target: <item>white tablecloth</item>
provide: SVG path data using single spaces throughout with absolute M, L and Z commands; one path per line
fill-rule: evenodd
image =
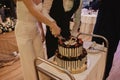
M 82 8 L 81 19 L 81 23 L 82 21 L 81 28 L 81 32 L 90 33 L 92 33 L 94 28 L 94 26 L 96 21 L 97 11 L 95 12 L 91 10 L 83 9 Z
M 89 10 L 85 9 L 83 9 L 81 15 L 81 21 L 80 32 L 91 34 L 93 33 L 94 27 L 96 20 L 97 12 L 91 12 L 91 14 L 89 14 Z M 86 37 L 85 35 L 86 40 L 89 40 L 90 42 L 91 38 L 91 37 L 86 36 L 88 37 Z M 81 37 L 84 38 L 84 37 L 85 36 Z
M 94 53 L 88 53 L 88 57 L 87 55 L 88 59 L 88 66 L 87 70 L 84 71 L 84 72 L 77 74 L 73 74 L 73 76 L 74 76 L 76 80 L 102 80 L 102 79 L 104 72 L 106 57 L 106 53 L 104 52 L 100 52 L 96 54 Z M 37 66 L 40 67 L 41 67 L 46 70 L 58 76 L 64 80 L 70 80 L 68 76 L 65 74 L 61 72 L 60 72 L 54 68 L 44 63 L 41 64 Z
M 81 28 L 81 32 L 90 33 L 92 33 L 94 28 L 94 25 L 96 21 L 96 15 L 95 14 L 91 15 L 93 14 L 90 15 L 90 14 L 85 15 L 87 14 L 82 14 L 81 17 L 81 23 L 82 21 Z

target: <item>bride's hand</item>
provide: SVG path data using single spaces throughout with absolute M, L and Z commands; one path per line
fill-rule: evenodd
M 53 28 L 50 28 L 51 31 L 54 36 L 54 37 L 58 37 L 59 34 L 60 36 L 61 29 L 57 26 L 56 22 L 53 22 L 52 27 Z

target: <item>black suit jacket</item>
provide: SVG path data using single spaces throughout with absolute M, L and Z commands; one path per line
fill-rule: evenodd
M 96 34 L 101 35 L 107 38 L 107 39 L 109 43 L 109 45 L 107 57 L 106 67 L 105 71 L 104 80 L 106 80 L 106 79 L 109 74 L 109 72 L 111 68 L 114 55 L 115 52 L 117 48 L 118 42 L 119 44 L 120 36 L 120 11 L 119 6 L 120 8 L 119 0 L 114 0 L 116 1 L 112 0 L 101 0 L 101 2 L 99 8 L 98 14 L 94 30 L 94 32 L 92 33 Z M 100 43 L 103 41 L 101 39 L 93 38 L 92 40 L 97 42 Z

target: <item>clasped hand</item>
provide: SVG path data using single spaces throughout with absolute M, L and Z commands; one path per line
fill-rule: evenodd
M 54 37 L 58 37 L 60 34 L 61 30 L 54 21 L 51 29 L 50 27 L 50 29 L 51 31 L 54 36 Z

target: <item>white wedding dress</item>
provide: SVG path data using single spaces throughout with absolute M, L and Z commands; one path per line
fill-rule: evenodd
M 15 29 L 15 33 L 18 46 L 20 55 L 20 59 L 22 67 L 23 72 L 24 80 L 37 80 L 35 68 L 34 63 L 34 59 L 39 56 L 39 57 L 44 58 L 45 58 L 44 53 L 43 45 L 40 37 L 40 33 L 38 27 L 36 25 L 37 21 L 30 13 L 22 1 L 17 1 L 17 23 Z M 49 78 L 42 76 L 44 75 L 38 75 L 40 76 L 40 80 L 49 80 Z

